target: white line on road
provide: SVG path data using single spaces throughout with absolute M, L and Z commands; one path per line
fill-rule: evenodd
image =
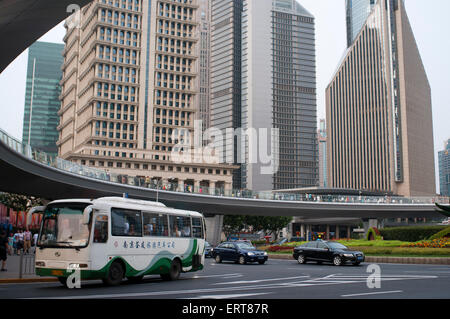
M 256 293 L 252 294 L 234 294 L 214 295 L 209 295 L 201 296 L 190 298 L 181 298 L 184 299 L 222 299 L 241 298 L 254 296 L 258 296 L 272 294 L 270 293 Z
M 391 291 L 379 292 L 365 293 L 353 294 L 345 295 L 341 295 L 341 297 L 349 297 L 364 296 L 373 295 L 388 294 L 401 293 L 404 291 L 399 290 L 397 291 Z
M 309 276 L 297 276 L 295 277 L 287 277 L 279 278 L 263 279 L 257 280 L 239 281 L 230 282 L 220 283 L 216 283 L 212 285 L 221 285 L 240 284 L 245 284 L 256 283 L 272 281 L 277 281 L 288 280 L 304 278 L 309 278 Z

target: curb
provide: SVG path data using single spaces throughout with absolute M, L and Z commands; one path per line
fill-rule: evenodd
M 0 279 L 0 286 L 1 284 L 24 283 L 41 283 L 58 282 L 58 279 L 56 278 L 21 278 L 23 279 L 17 278 L 13 278 L 9 279 Z
M 365 261 L 367 263 L 381 263 L 404 264 L 423 264 L 446 265 L 450 265 L 450 258 L 443 258 L 435 257 L 437 258 L 427 257 L 384 257 L 366 256 Z M 291 254 L 283 255 L 270 255 L 269 253 L 269 258 L 273 259 L 290 260 L 294 260 Z

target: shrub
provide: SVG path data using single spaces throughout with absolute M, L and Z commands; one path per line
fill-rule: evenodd
M 430 240 L 438 239 L 443 238 L 449 238 L 450 236 L 450 227 L 448 227 L 443 230 L 431 236 L 429 239 Z
M 445 226 L 423 226 L 419 227 L 404 227 L 386 228 L 379 231 L 384 240 L 396 240 L 410 242 L 415 242 L 425 240 L 446 228 Z
M 382 238 L 380 231 L 379 232 L 378 228 L 373 227 L 371 228 L 370 228 L 367 234 L 366 239 L 367 240 L 381 240 Z

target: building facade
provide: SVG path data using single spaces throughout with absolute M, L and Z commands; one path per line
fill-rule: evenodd
M 438 155 L 439 159 L 439 173 L 440 189 L 440 193 L 442 196 L 446 196 L 450 197 L 450 139 L 445 143 L 444 150 L 440 151 Z
M 199 93 L 200 13 L 197 0 L 176 1 L 172 0 L 149 1 L 137 0 L 123 0 L 117 1 L 95 0 L 81 10 L 80 24 L 74 28 L 71 23 L 66 23 L 66 29 L 62 86 L 58 148 L 60 157 L 85 165 L 102 168 L 123 175 L 151 178 L 154 184 L 179 185 L 180 189 L 188 185 L 195 188 L 205 187 L 224 189 L 232 189 L 232 169 L 230 165 L 220 165 L 215 162 L 200 160 L 189 154 L 184 158 L 177 156 L 183 151 L 191 151 L 192 139 L 186 137 L 194 135 L 194 123 L 197 118 Z
M 318 133 L 319 160 L 319 186 L 325 188 L 329 187 L 328 186 L 327 162 L 327 142 L 326 127 L 326 123 L 324 119 L 321 119 L 320 122 Z
M 403 0 L 390 0 L 388 1 L 377 1 L 364 25 L 352 45 L 348 48 L 340 65 L 326 91 L 327 108 L 328 174 L 330 187 L 377 191 L 407 196 L 435 195 L 436 188 L 434 162 L 431 90 L 414 36 L 408 19 Z
M 63 63 L 63 59 L 61 54 L 64 49 L 64 44 L 37 42 L 29 47 L 24 114 L 23 125 L 23 135 L 22 139 L 23 143 L 28 144 L 35 148 L 54 156 L 59 152 L 56 143 L 58 139 L 58 132 L 57 128 L 59 121 L 57 113 L 60 107 L 59 97 L 61 90 L 60 82 L 62 77 L 61 67 Z
M 237 188 L 243 188 L 242 177 L 240 166 L 243 162 L 238 157 L 239 150 L 238 139 L 236 136 L 226 135 L 226 129 L 232 129 L 234 130 L 242 128 L 242 103 L 241 99 L 242 65 L 242 24 L 243 0 L 211 0 L 211 67 L 210 71 L 211 83 L 211 127 L 222 132 L 223 137 L 216 146 L 222 150 L 222 161 L 237 165 L 239 168 L 234 171 L 233 180 L 233 185 Z
M 200 42 L 199 65 L 199 94 L 198 103 L 199 103 L 197 119 L 201 121 L 202 125 L 202 130 L 203 132 L 210 127 L 210 54 L 210 8 L 211 0 L 199 0 L 200 20 L 199 31 L 200 29 Z
M 315 50 L 315 26 L 314 17 L 295 0 L 245 0 L 242 27 L 242 126 L 244 130 L 256 130 L 254 136 L 247 136 L 244 145 L 245 164 L 242 168 L 242 180 L 245 188 L 258 190 L 288 189 L 314 186 L 318 186 L 319 175 L 318 160 Z M 265 153 L 272 154 L 272 162 L 267 164 L 262 157 Z M 268 130 L 264 135 L 262 129 Z M 266 169 L 269 164 L 272 169 Z
M 356 38 L 363 27 L 373 8 L 375 4 L 376 0 L 346 0 L 346 7 L 347 29 L 347 46 L 350 47 L 353 43 Z

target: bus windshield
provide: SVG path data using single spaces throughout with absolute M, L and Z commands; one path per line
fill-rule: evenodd
M 83 224 L 83 210 L 90 204 L 84 203 L 64 203 L 60 204 L 49 205 L 44 212 L 43 222 L 40 236 L 38 242 L 38 247 L 45 248 L 83 248 L 88 245 L 90 230 L 89 225 Z

